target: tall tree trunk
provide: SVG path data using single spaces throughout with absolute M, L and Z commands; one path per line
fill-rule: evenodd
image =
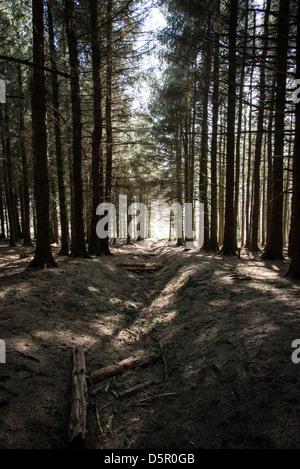
M 283 213 L 283 170 L 284 148 L 284 121 L 285 113 L 286 91 L 287 58 L 289 37 L 289 14 L 290 0 L 280 0 L 278 20 L 277 53 L 277 60 L 275 114 L 274 160 L 273 169 L 273 194 L 270 237 L 269 238 L 262 258 L 271 260 L 278 259 L 283 259 L 283 237 L 282 233 Z
M 252 152 L 252 123 L 253 107 L 252 103 L 253 91 L 253 79 L 254 67 L 252 64 L 250 75 L 250 97 L 249 114 L 248 131 L 249 129 L 248 148 L 248 160 L 247 169 L 246 190 L 245 213 L 245 229 L 246 233 L 245 248 L 250 250 L 251 218 L 250 214 L 251 210 L 251 202 L 252 194 L 251 189 L 252 185 L 251 182 Z
M 16 230 L 16 226 L 14 212 L 14 207 L 12 181 L 11 152 L 10 145 L 9 124 L 9 120 L 7 106 L 7 102 L 5 105 L 4 118 L 3 122 L 2 109 L 1 110 L 1 119 L 3 128 L 2 137 L 3 159 L 3 171 L 5 187 L 5 193 L 8 216 L 9 232 L 9 245 L 12 247 L 16 246 L 17 235 Z
M 175 139 L 176 164 L 176 200 L 182 207 L 182 159 L 181 150 L 180 129 L 180 125 L 177 120 L 177 125 Z M 182 246 L 183 244 L 183 234 L 181 229 L 181 233 L 177 233 L 177 246 Z M 178 120 L 178 115 L 177 118 Z
M 292 216 L 293 223 L 292 224 L 292 230 L 290 235 L 291 249 L 290 248 L 291 261 L 287 276 L 291 278 L 300 279 L 300 245 L 299 241 L 300 237 L 300 102 L 297 102 L 295 108 L 296 124 L 293 163 L 293 193 Z M 297 23 L 296 70 L 296 79 L 300 80 L 300 7 L 298 4 Z
M 33 148 L 34 162 L 34 172 L 35 192 L 37 223 L 37 236 L 35 253 L 34 258 L 28 267 L 35 268 L 55 267 L 56 264 L 52 256 L 50 240 L 49 190 L 47 147 L 46 114 L 45 79 L 45 72 L 41 67 L 35 66 L 33 72 L 32 105 Z M 44 66 L 45 61 L 44 54 L 44 13 L 42 0 L 32 0 L 33 24 L 33 62 L 38 65 Z
M 212 128 L 211 151 L 211 220 L 210 222 L 211 226 L 209 244 L 209 251 L 219 251 L 219 246 L 217 238 L 218 226 L 217 199 L 217 142 L 218 126 L 219 104 L 219 71 L 220 67 L 219 54 L 219 35 L 216 31 L 214 39 L 215 40 L 213 66 L 213 88 L 212 103 L 213 107 L 212 112 Z M 219 16 L 220 3 L 218 0 L 215 16 Z
M 30 230 L 30 201 L 29 192 L 28 171 L 27 156 L 26 152 L 25 137 L 24 108 L 22 98 L 19 101 L 19 111 L 20 133 L 20 147 L 22 162 L 22 190 L 23 202 L 24 218 L 22 226 L 23 234 L 23 246 L 32 246 Z M 20 96 L 23 96 L 22 73 L 21 66 L 19 63 L 18 68 L 18 74 L 19 92 Z
M 259 102 L 259 106 L 257 122 L 257 128 L 255 148 L 254 167 L 254 172 L 253 176 L 254 184 L 253 206 L 251 230 L 250 245 L 250 251 L 255 252 L 259 251 L 258 242 L 259 219 L 260 211 L 260 171 L 262 147 L 264 117 L 265 95 L 265 63 L 268 44 L 269 26 L 270 0 L 268 0 L 264 18 L 264 30 L 263 51 L 260 60 L 260 74 L 259 91 L 260 95 Z
M 54 112 L 54 127 L 55 139 L 56 159 L 58 182 L 59 203 L 60 213 L 61 241 L 61 247 L 59 255 L 68 255 L 69 251 L 68 242 L 69 244 L 69 236 L 67 212 L 66 199 L 66 191 L 64 179 L 64 170 L 62 146 L 62 138 L 59 99 L 59 87 L 58 78 L 56 73 L 52 73 L 51 77 L 52 83 L 53 106 Z M 48 24 L 50 55 L 51 67 L 55 72 L 57 69 L 57 64 L 55 44 L 54 33 L 53 19 L 52 17 L 51 2 L 47 0 Z
M 228 80 L 228 96 L 227 119 L 227 136 L 226 159 L 226 189 L 225 212 L 225 221 L 224 242 L 222 248 L 222 254 L 236 254 L 235 250 L 234 221 L 234 164 L 235 142 L 235 137 L 234 133 L 235 129 L 235 111 L 236 89 L 236 72 L 237 68 L 236 57 L 236 38 L 237 30 L 238 8 L 238 0 L 230 0 L 230 7 L 229 34 L 229 57 Z
M 208 45 L 206 50 L 206 54 L 204 60 L 204 77 L 203 81 L 204 83 L 202 107 L 202 118 L 201 141 L 201 149 L 200 170 L 199 187 L 200 203 L 204 203 L 204 241 L 202 249 L 206 251 L 209 247 L 209 227 L 208 204 L 208 129 L 208 110 L 209 94 L 210 82 L 211 60 L 211 48 L 208 40 Z M 206 35 L 210 35 L 210 29 L 209 28 Z
M 225 186 L 224 182 L 225 178 L 225 161 L 226 141 L 224 135 L 221 135 L 219 142 L 219 153 L 220 157 L 219 164 L 219 244 L 222 245 L 224 240 L 224 220 L 225 198 Z M 223 119 L 221 119 L 221 126 L 223 123 Z
M 241 241 L 240 243 L 243 248 L 245 241 L 245 189 L 244 191 L 245 183 L 245 175 L 246 157 L 245 159 L 246 153 L 246 146 L 247 136 L 246 132 L 245 132 L 243 140 L 243 149 L 242 170 L 242 188 L 241 219 Z M 247 115 L 245 115 L 245 130 L 247 126 Z
M 5 223 L 4 208 L 2 186 L 1 181 L 0 184 L 0 220 L 1 226 L 0 239 L 5 239 L 6 235 L 5 234 L 6 232 L 5 227 Z
M 79 257 L 88 258 L 89 256 L 86 250 L 84 229 L 83 212 L 83 194 L 82 171 L 82 134 L 81 111 L 80 86 L 79 79 L 79 65 L 77 39 L 75 31 L 74 20 L 75 0 L 65 0 L 66 9 L 65 14 L 66 30 L 69 54 L 69 62 L 71 74 L 73 77 L 71 80 L 71 93 L 72 111 L 73 133 L 73 178 L 74 204 L 74 235 L 71 248 L 71 257 Z
M 106 77 L 106 100 L 105 109 L 106 131 L 106 170 L 105 193 L 105 201 L 109 203 L 111 202 L 112 176 L 112 162 L 113 146 L 112 123 L 112 39 L 112 0 L 107 0 L 107 43 L 106 54 L 107 58 Z M 106 239 L 100 239 L 100 245 L 101 253 L 108 255 L 112 254 L 109 248 L 109 239 L 107 235 Z M 107 225 L 105 229 L 108 229 Z
M 273 131 L 274 109 L 275 85 L 276 84 L 275 75 L 273 78 L 271 91 L 269 113 L 268 117 L 267 134 L 267 163 L 268 161 L 267 170 L 267 232 L 266 245 L 269 238 L 271 231 L 271 220 L 272 210 L 273 188 L 273 163 L 272 159 L 273 151 Z
M 100 47 L 98 31 L 98 9 L 97 4 L 94 0 L 90 0 L 90 20 L 92 35 L 91 39 L 92 47 L 93 86 L 93 107 L 94 127 L 92 137 L 92 210 L 88 253 L 94 255 L 101 255 L 100 242 L 96 232 L 97 218 L 96 211 L 97 207 L 103 200 L 103 174 L 101 142 L 102 140 L 102 121 L 101 98 L 101 90 L 102 88 L 100 70 L 101 70 L 101 62 Z

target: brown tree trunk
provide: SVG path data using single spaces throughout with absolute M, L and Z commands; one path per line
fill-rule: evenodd
M 59 87 L 57 73 L 52 73 L 51 77 L 52 81 L 53 108 L 54 110 L 54 124 L 55 142 L 58 183 L 59 202 L 60 214 L 61 240 L 61 247 L 59 255 L 68 255 L 69 251 L 68 242 L 69 244 L 69 236 L 67 212 L 66 201 L 66 192 L 64 178 L 64 167 L 63 163 L 62 138 L 60 112 L 59 97 Z M 54 30 L 51 6 L 51 2 L 47 0 L 48 22 L 49 41 L 50 51 L 50 57 L 52 69 L 56 72 L 57 68 L 56 53 L 54 35 Z
M 5 193 L 8 216 L 9 234 L 9 245 L 12 247 L 16 246 L 17 235 L 16 231 L 16 227 L 14 213 L 14 209 L 12 181 L 12 176 L 11 157 L 9 127 L 9 119 L 8 115 L 7 104 L 5 104 L 4 120 L 3 122 L 2 109 L 1 112 L 1 118 L 3 130 L 2 133 L 3 164 L 3 172 L 5 187 Z
M 0 181 L 0 220 L 1 226 L 0 239 L 5 239 L 6 235 L 4 234 L 6 233 L 5 226 L 4 206 L 3 202 L 3 198 L 2 185 Z
M 202 248 L 205 252 L 209 247 L 209 227 L 208 204 L 208 133 L 208 108 L 209 96 L 210 82 L 211 60 L 210 46 L 209 48 L 208 46 L 204 60 L 204 83 L 202 107 L 202 118 L 201 141 L 200 175 L 199 182 L 199 195 L 200 203 L 203 203 L 204 211 L 204 240 Z M 210 30 L 208 30 L 206 34 L 210 35 Z
M 218 121 L 219 109 L 219 71 L 220 67 L 219 58 L 219 35 L 215 32 L 215 42 L 213 66 L 213 93 L 212 100 L 213 104 L 212 117 L 212 128 L 211 151 L 211 224 L 209 246 L 209 251 L 219 251 L 219 246 L 217 237 L 218 225 L 217 202 L 217 146 Z M 214 15 L 219 15 L 220 2 L 217 2 L 217 10 Z
M 22 98 L 19 101 L 19 110 L 20 132 L 20 147 L 22 162 L 22 190 L 23 202 L 24 218 L 22 226 L 23 234 L 23 246 L 32 246 L 30 230 L 30 201 L 29 192 L 28 171 L 27 156 L 26 152 L 25 137 L 24 108 Z M 21 97 L 23 95 L 22 74 L 21 65 L 19 63 L 18 68 L 18 73 L 19 91 Z
M 268 164 L 267 169 L 267 233 L 266 244 L 269 238 L 271 230 L 271 222 L 273 191 L 273 163 L 272 159 L 273 151 L 273 131 L 274 109 L 275 83 L 275 76 L 273 79 L 270 100 L 271 101 L 270 106 L 268 119 L 267 134 L 267 160 Z
M 238 248 L 237 243 L 237 226 L 239 214 L 239 207 L 240 185 L 240 153 L 241 131 L 242 127 L 243 107 L 244 88 L 245 72 L 246 65 L 248 30 L 248 17 L 249 13 L 248 8 L 248 0 L 246 2 L 244 37 L 243 44 L 243 50 L 241 67 L 240 84 L 239 96 L 238 111 L 237 135 L 236 142 L 235 170 L 235 181 L 234 204 L 234 242 L 235 250 L 239 249 Z
M 291 261 L 287 276 L 291 278 L 300 279 L 300 245 L 299 241 L 300 237 L 300 102 L 297 102 L 295 108 L 296 122 L 294 150 L 293 167 L 293 193 L 292 216 L 293 223 L 292 224 L 292 230 L 290 235 L 291 249 L 290 248 Z M 298 4 L 297 23 L 296 70 L 296 79 L 300 79 L 300 7 Z
M 71 93 L 72 111 L 73 133 L 73 178 L 74 204 L 74 235 L 71 248 L 71 257 L 79 257 L 88 258 L 89 256 L 86 250 L 84 229 L 83 212 L 83 194 L 82 171 L 82 134 L 81 111 L 80 86 L 79 79 L 79 65 L 77 41 L 74 24 L 74 18 L 75 0 L 65 0 L 66 7 L 65 12 L 66 31 L 69 53 L 69 62 L 71 74 L 73 77 L 71 80 Z
M 181 151 L 180 130 L 180 126 L 178 123 L 177 126 L 175 140 L 176 163 L 176 200 L 182 207 L 182 160 Z M 181 233 L 177 233 L 177 243 L 176 241 L 177 246 L 182 246 L 183 244 L 183 234 L 181 229 Z
M 259 219 L 260 211 L 260 172 L 262 148 L 263 130 L 264 117 L 265 95 L 265 63 L 268 44 L 269 26 L 270 0 L 268 0 L 265 13 L 264 22 L 264 33 L 263 50 L 260 62 L 260 74 L 259 91 L 260 95 L 259 102 L 259 106 L 257 122 L 257 128 L 255 148 L 254 167 L 254 172 L 253 176 L 254 184 L 253 206 L 251 230 L 250 245 L 250 251 L 255 252 L 259 251 L 258 242 Z
M 55 267 L 56 265 L 51 253 L 50 234 L 49 197 L 49 188 L 47 148 L 46 114 L 45 81 L 45 73 L 43 69 L 39 67 L 34 67 L 33 74 L 32 101 L 33 152 L 34 158 L 34 171 L 35 193 L 37 224 L 37 236 L 35 253 L 34 258 L 28 267 L 35 268 Z M 45 62 L 44 53 L 44 13 L 42 0 L 33 0 L 32 4 L 33 20 L 33 63 L 43 66 Z
M 107 0 L 107 44 L 106 53 L 107 57 L 106 78 L 106 100 L 105 109 L 106 131 L 106 170 L 105 193 L 105 201 L 110 203 L 111 199 L 112 179 L 112 164 L 113 146 L 112 123 L 112 0 Z M 107 235 L 106 239 L 100 239 L 100 245 L 101 253 L 108 255 L 112 254 L 109 248 L 109 239 Z M 108 229 L 107 225 L 105 229 Z
M 101 67 L 101 62 L 100 47 L 98 31 L 98 11 L 97 4 L 94 0 L 90 0 L 90 20 L 92 35 L 91 41 L 92 45 L 93 86 L 93 102 L 94 106 L 93 110 L 94 122 L 94 127 L 92 137 L 92 211 L 90 229 L 88 253 L 94 255 L 101 255 L 100 242 L 96 232 L 97 218 L 96 211 L 97 207 L 103 200 L 103 174 L 101 142 L 102 140 L 102 122 L 101 99 L 101 91 L 102 87 L 100 71 Z
M 228 97 L 227 120 L 227 137 L 226 160 L 226 189 L 225 212 L 225 221 L 224 242 L 221 250 L 222 254 L 236 254 L 235 250 L 234 221 L 234 164 L 235 142 L 235 137 L 234 133 L 235 129 L 235 111 L 236 89 L 236 72 L 237 68 L 236 59 L 236 37 L 238 13 L 238 0 L 231 0 L 230 5 L 229 36 L 229 58 L 228 81 Z
M 273 193 L 270 237 L 269 238 L 264 252 L 262 258 L 272 260 L 277 259 L 283 259 L 283 237 L 282 233 L 283 213 L 283 170 L 284 148 L 284 121 L 285 113 L 286 91 L 287 58 L 289 37 L 289 14 L 290 0 L 280 0 L 278 20 L 277 53 L 277 61 L 275 113 L 274 161 L 273 166 Z

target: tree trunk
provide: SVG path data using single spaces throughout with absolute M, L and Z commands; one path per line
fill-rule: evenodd
M 73 135 L 73 165 L 72 169 L 73 175 L 74 207 L 74 234 L 71 249 L 71 257 L 77 257 L 88 258 L 89 256 L 86 250 L 84 229 L 83 212 L 83 194 L 82 171 L 82 134 L 81 111 L 80 89 L 79 76 L 79 65 L 77 41 L 74 26 L 74 18 L 75 0 L 65 0 L 66 7 L 65 12 L 66 31 L 69 53 L 69 62 L 71 74 L 73 77 L 71 80 L 71 93 L 72 113 Z
M 296 123 L 294 148 L 293 169 L 293 197 L 292 214 L 293 226 L 290 238 L 291 244 L 290 254 L 291 256 L 291 261 L 287 276 L 291 278 L 300 279 L 300 245 L 299 241 L 300 237 L 300 102 L 298 102 L 295 107 Z M 297 23 L 296 70 L 296 79 L 300 79 L 300 7 L 298 4 Z
M 238 0 L 231 0 L 230 5 L 229 39 L 229 58 L 228 81 L 228 97 L 227 120 L 227 137 L 226 160 L 226 189 L 225 212 L 225 221 L 224 242 L 221 250 L 222 254 L 236 254 L 235 250 L 234 221 L 234 164 L 235 142 L 235 137 L 234 133 L 235 127 L 235 113 L 236 79 L 236 72 L 237 68 L 236 59 L 236 36 L 238 13 Z
M 178 122 L 177 125 L 175 140 L 176 163 L 176 200 L 182 207 L 182 164 L 181 149 L 180 130 L 180 126 Z M 177 246 L 182 246 L 183 244 L 183 234 L 181 229 L 181 233 L 177 233 L 177 243 L 176 241 Z M 177 224 L 180 225 L 180 223 Z
M 219 251 L 219 246 L 217 238 L 218 223 L 217 204 L 217 141 L 218 125 L 219 103 L 219 71 L 220 67 L 219 54 L 219 35 L 215 32 L 215 45 L 213 67 L 213 94 L 212 99 L 213 103 L 212 118 L 212 129 L 211 152 L 211 225 L 209 245 L 209 251 Z M 217 2 L 217 10 L 215 14 L 218 18 L 219 14 L 220 2 Z
M 9 120 L 8 115 L 7 104 L 5 104 L 5 111 L 4 122 L 1 109 L 1 119 L 3 128 L 2 137 L 3 161 L 3 172 L 5 187 L 5 193 L 8 216 L 9 232 L 9 245 L 12 247 L 16 246 L 16 241 L 17 237 L 13 206 L 12 174 L 11 161 L 11 157 L 9 127 Z
M 39 67 L 34 67 L 33 74 L 32 101 L 33 152 L 34 160 L 34 171 L 35 193 L 37 224 L 37 236 L 35 253 L 34 258 L 28 267 L 35 268 L 55 267 L 56 264 L 52 256 L 50 240 L 49 190 L 48 166 L 47 153 L 46 109 L 45 86 L 45 73 L 43 69 Z M 44 13 L 42 0 L 33 0 L 32 4 L 33 20 L 33 63 L 43 66 L 45 62 L 44 53 Z
M 57 73 L 51 73 L 52 87 L 53 102 L 54 116 L 54 127 L 55 139 L 56 159 L 58 182 L 59 203 L 60 213 L 61 241 L 61 248 L 59 254 L 67 256 L 69 252 L 68 242 L 69 244 L 69 236 L 67 212 L 66 199 L 66 192 L 64 178 L 63 151 L 62 153 L 62 138 L 59 99 L 59 87 Z M 51 6 L 50 0 L 47 1 L 48 21 L 49 41 L 51 66 L 53 70 L 57 71 L 57 65 L 55 44 L 54 35 L 54 30 Z
M 112 123 L 112 39 L 112 0 L 107 0 L 107 45 L 106 52 L 107 56 L 106 79 L 106 104 L 105 109 L 106 131 L 106 170 L 105 193 L 105 201 L 109 203 L 111 202 L 112 176 L 112 156 L 113 146 Z M 109 239 L 107 235 L 106 239 L 100 239 L 100 245 L 101 253 L 107 255 L 111 254 L 109 247 Z
M 0 239 L 5 239 L 6 235 L 5 237 L 6 230 L 5 232 L 5 222 L 4 209 L 3 198 L 2 185 L 0 181 L 0 218 L 1 228 Z
M 20 149 L 22 161 L 22 186 L 23 208 L 24 217 L 22 226 L 23 234 L 23 246 L 32 246 L 30 230 L 30 201 L 29 192 L 28 171 L 27 156 L 26 152 L 25 137 L 24 108 L 22 98 L 19 101 L 19 111 L 20 133 Z M 18 68 L 18 76 L 19 92 L 20 96 L 23 96 L 22 73 L 21 65 L 19 63 Z
M 209 247 L 209 227 L 208 204 L 208 198 L 207 194 L 208 190 L 208 108 L 209 96 L 210 82 L 211 60 L 211 48 L 208 46 L 204 60 L 204 83 L 202 107 L 202 118 L 201 141 L 200 175 L 199 182 L 199 195 L 200 203 L 204 203 L 204 240 L 202 250 L 206 251 Z M 208 29 L 207 34 L 210 35 L 210 29 Z
M 283 170 L 284 148 L 284 121 L 285 113 L 286 91 L 287 58 L 289 37 L 289 14 L 290 0 L 280 0 L 278 23 L 277 52 L 277 68 L 276 92 L 275 109 L 275 126 L 274 149 L 273 180 L 273 193 L 270 237 L 269 238 L 262 258 L 271 260 L 278 259 L 283 259 L 283 236 L 282 232 L 283 216 Z
M 257 123 L 257 127 L 254 162 L 254 172 L 253 176 L 254 184 L 253 206 L 251 230 L 250 245 L 250 251 L 255 252 L 259 251 L 258 242 L 259 219 L 260 211 L 260 171 L 262 147 L 264 117 L 265 95 L 265 63 L 268 44 L 269 26 L 270 0 L 268 0 L 265 13 L 264 22 L 264 33 L 263 50 L 260 61 L 260 74 L 259 91 L 260 95 L 259 102 L 259 106 Z
M 101 255 L 100 242 L 96 232 L 97 218 L 96 211 L 97 207 L 103 200 L 103 174 L 101 142 L 102 140 L 102 122 L 101 99 L 101 91 L 102 87 L 100 71 L 101 67 L 101 61 L 99 35 L 97 34 L 98 28 L 98 11 L 97 4 L 94 0 L 90 0 L 90 20 L 92 35 L 91 41 L 92 45 L 93 88 L 93 102 L 94 106 L 93 110 L 94 122 L 94 127 L 92 137 L 92 210 L 88 253 L 94 255 Z

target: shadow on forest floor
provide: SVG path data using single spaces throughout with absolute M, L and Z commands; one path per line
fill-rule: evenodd
M 0 339 L 5 340 L 7 348 L 6 364 L 0 364 L 0 448 L 66 448 L 70 402 L 70 385 L 72 350 L 75 346 L 82 346 L 86 352 L 87 369 L 89 373 L 141 353 L 161 352 L 161 359 L 147 366 L 128 370 L 93 386 L 89 385 L 86 448 L 137 448 L 180 449 L 213 448 L 299 448 L 298 424 L 300 407 L 297 398 L 300 381 L 298 367 L 291 359 L 293 339 L 300 338 L 299 313 L 300 283 L 284 280 L 283 275 L 287 269 L 287 261 L 265 263 L 258 257 L 242 253 L 241 259 L 211 255 L 175 248 L 173 243 L 146 240 L 128 246 L 120 243 L 112 247 L 114 256 L 95 258 L 90 260 L 58 258 L 58 268 L 44 271 L 23 271 L 30 259 L 22 258 L 23 247 L 10 248 L 2 241 L 0 273 L 1 277 Z M 134 272 L 119 264 L 163 264 L 161 269 L 151 272 Z M 153 383 L 134 395 L 120 397 L 125 390 L 149 381 Z M 96 386 L 102 388 L 95 396 L 91 392 Z

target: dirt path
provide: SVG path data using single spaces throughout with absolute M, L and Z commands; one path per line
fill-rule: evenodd
M 112 248 L 114 256 L 89 260 L 58 258 L 59 268 L 37 272 L 24 271 L 29 259 L 23 256 L 33 251 L 19 247 L 12 249 L 2 242 L 0 260 L 1 291 L 0 336 L 7 344 L 7 364 L 0 364 L 0 448 L 64 448 L 68 446 L 67 436 L 70 401 L 70 381 L 72 349 L 79 344 L 86 352 L 87 369 L 89 373 L 129 357 L 160 352 L 162 357 L 149 365 L 132 369 L 89 386 L 86 448 L 152 448 L 169 449 L 200 448 L 299 448 L 299 366 L 291 362 L 291 341 L 300 337 L 299 316 L 299 283 L 283 280 L 287 262 L 263 262 L 257 257 L 227 258 L 184 251 L 170 243 L 147 240 L 130 246 L 119 244 Z M 126 264 L 146 267 L 143 272 L 128 270 Z M 144 388 L 126 396 L 126 390 L 145 384 Z

